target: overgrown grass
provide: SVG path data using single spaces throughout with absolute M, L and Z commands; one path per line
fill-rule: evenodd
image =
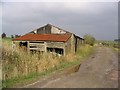
M 12 40 L 11 38 L 4 38 L 3 37 L 2 42 L 7 44 L 11 46 Z
M 3 87 L 12 87 L 18 85 L 22 83 L 27 83 L 37 79 L 38 78 L 51 74 L 53 72 L 60 70 L 65 70 L 63 69 L 73 66 L 71 65 L 79 64 L 82 59 L 89 56 L 93 51 L 94 47 L 87 45 L 81 46 L 76 55 L 74 54 L 67 54 L 69 55 L 59 57 L 54 55 L 50 53 L 46 53 L 42 54 L 37 53 L 33 55 L 33 54 L 28 53 L 21 49 L 17 48 L 13 50 L 12 49 L 10 43 L 11 43 L 10 39 L 5 40 L 4 38 L 2 45 L 3 43 L 2 52 L 2 58 L 3 60 L 2 65 L 3 63 L 2 71 Z
M 81 61 L 77 60 L 76 61 L 68 63 L 64 63 L 60 64 L 57 68 L 50 68 L 46 71 L 44 71 L 40 73 L 35 73 L 37 72 L 30 73 L 30 74 L 26 76 L 27 75 L 11 78 L 13 79 L 4 80 L 3 83 L 3 87 L 7 87 L 5 88 L 10 87 L 14 87 L 16 85 L 24 85 L 31 82 L 32 80 L 32 82 L 37 80 L 45 76 L 52 74 L 54 72 L 58 72 L 63 70 L 73 65 L 79 64 L 80 62 Z
M 120 49 L 118 48 L 111 47 L 111 48 L 114 52 L 118 53 L 119 57 L 120 55 Z
M 76 56 L 77 54 L 77 58 L 78 57 L 82 59 L 83 58 L 87 58 L 88 57 L 94 52 L 95 46 L 91 46 L 86 44 L 82 46 L 78 49 Z

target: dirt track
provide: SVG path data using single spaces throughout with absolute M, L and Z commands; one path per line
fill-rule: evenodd
M 36 82 L 32 84 L 26 86 L 28 89 L 28 87 L 39 88 L 117 88 L 118 86 L 118 57 L 116 53 L 113 53 L 111 49 L 106 47 L 98 47 L 95 54 L 89 58 L 89 59 L 82 63 L 82 64 L 78 72 L 74 73 L 70 75 L 60 77 L 60 75 L 57 76 L 57 78 L 53 78 L 53 79 L 48 78 L 45 80 Z

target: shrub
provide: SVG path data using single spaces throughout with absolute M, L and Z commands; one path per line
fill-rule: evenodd
M 84 34 L 85 43 L 93 46 L 95 42 L 95 38 L 93 36 L 86 34 L 85 36 Z
M 6 34 L 4 33 L 2 33 L 1 37 L 4 38 L 6 38 Z

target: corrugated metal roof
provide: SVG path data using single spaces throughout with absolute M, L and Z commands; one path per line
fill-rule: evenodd
M 17 38 L 13 39 L 13 41 L 52 41 L 61 42 L 65 42 L 70 38 L 71 34 L 26 34 Z

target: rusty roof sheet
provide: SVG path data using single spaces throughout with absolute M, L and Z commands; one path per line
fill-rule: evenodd
M 13 39 L 13 41 L 52 41 L 61 42 L 65 42 L 70 38 L 71 34 L 26 34 L 17 38 Z

